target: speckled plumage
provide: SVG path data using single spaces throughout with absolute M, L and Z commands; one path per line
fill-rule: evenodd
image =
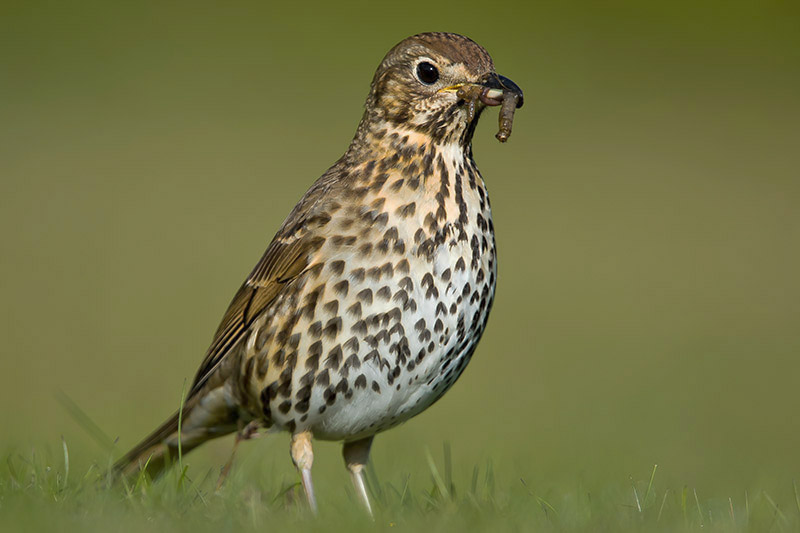
M 416 415 L 440 398 L 463 372 L 485 328 L 495 291 L 497 274 L 494 230 L 486 186 L 472 158 L 471 138 L 483 105 L 470 121 L 464 104 L 449 87 L 466 83 L 476 84 L 494 72 L 492 60 L 485 50 L 467 38 L 453 34 L 421 34 L 402 41 L 388 53 L 375 74 L 362 121 L 347 152 L 309 190 L 292 211 L 230 305 L 189 392 L 183 415 L 182 444 L 185 452 L 208 439 L 248 427 L 276 427 L 294 434 L 292 455 L 310 491 L 311 438 L 346 441 L 345 457 L 357 486 L 372 436 Z M 175 416 L 119 462 L 116 469 L 128 473 L 150 459 L 149 470 L 161 469 L 165 453 L 178 442 Z M 414 77 L 415 67 L 422 60 L 435 64 L 442 76 L 435 88 Z

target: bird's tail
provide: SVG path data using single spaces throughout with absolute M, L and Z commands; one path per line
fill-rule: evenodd
M 178 455 L 187 453 L 207 441 L 227 434 L 236 430 L 236 425 L 227 416 L 221 420 L 218 412 L 212 417 L 206 406 L 195 397 L 188 402 L 181 411 L 176 412 L 154 431 L 115 463 L 112 468 L 112 477 L 117 479 L 130 477 L 144 471 L 154 480 L 167 468 L 178 460 Z

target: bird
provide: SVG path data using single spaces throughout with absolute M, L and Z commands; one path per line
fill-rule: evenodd
M 523 104 L 523 91 L 511 80 L 496 73 L 489 52 L 472 40 L 456 33 L 431 32 L 412 35 L 390 49 L 375 72 L 360 123 L 346 152 L 313 184 L 289 214 L 228 307 L 179 410 L 111 467 L 118 479 L 144 472 L 156 478 L 180 451 L 184 454 L 213 438 L 236 432 L 235 446 L 263 430 L 282 430 L 291 433 L 290 453 L 312 512 L 318 510 L 311 474 L 314 439 L 343 442 L 343 458 L 361 504 L 373 514 L 363 477 L 374 436 L 410 419 L 436 402 L 462 374 L 483 334 L 495 296 L 497 260 L 493 220 L 485 182 L 473 159 L 472 138 L 484 108 L 501 105 L 499 140 L 507 140 L 514 111 Z

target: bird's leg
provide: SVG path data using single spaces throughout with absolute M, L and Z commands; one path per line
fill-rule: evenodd
M 312 436 L 309 431 L 302 431 L 292 435 L 291 446 L 291 456 L 294 464 L 300 473 L 302 483 L 308 502 L 309 506 L 315 515 L 317 511 L 317 507 L 313 487 L 311 472 L 311 468 L 313 463 Z
M 236 435 L 232 451 L 230 457 L 221 470 L 216 486 L 217 492 L 221 488 L 228 476 L 233 464 L 235 454 L 240 442 L 244 440 L 249 440 L 258 436 L 258 430 L 261 424 L 260 421 L 254 420 L 242 428 L 240 423 L 240 428 Z
M 364 482 L 363 470 L 367 463 L 373 438 L 372 436 L 356 441 L 343 443 L 343 455 L 346 466 L 351 475 L 351 478 L 357 493 L 369 514 L 372 518 L 372 511 L 369 499 Z

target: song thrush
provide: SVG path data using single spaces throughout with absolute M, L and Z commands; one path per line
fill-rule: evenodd
M 516 84 L 494 72 L 492 59 L 482 47 L 466 37 L 448 33 L 426 33 L 406 38 L 388 52 L 374 75 L 363 116 L 348 150 L 309 190 L 290 213 L 266 251 L 230 304 L 187 396 L 181 415 L 181 446 L 184 453 L 206 441 L 239 430 L 237 442 L 261 427 L 275 427 L 292 432 L 291 456 L 300 473 L 310 507 L 316 508 L 310 472 L 313 459 L 311 438 L 344 441 L 343 455 L 357 492 L 368 510 L 370 506 L 362 477 L 373 436 L 416 415 L 438 400 L 463 372 L 483 332 L 493 300 L 497 275 L 494 230 L 486 187 L 472 157 L 471 138 L 484 107 L 502 104 L 500 141 L 509 137 L 514 108 L 522 106 L 522 92 Z M 146 467 L 151 475 L 160 472 L 178 449 L 178 412 L 114 465 L 115 472 L 125 475 Z

